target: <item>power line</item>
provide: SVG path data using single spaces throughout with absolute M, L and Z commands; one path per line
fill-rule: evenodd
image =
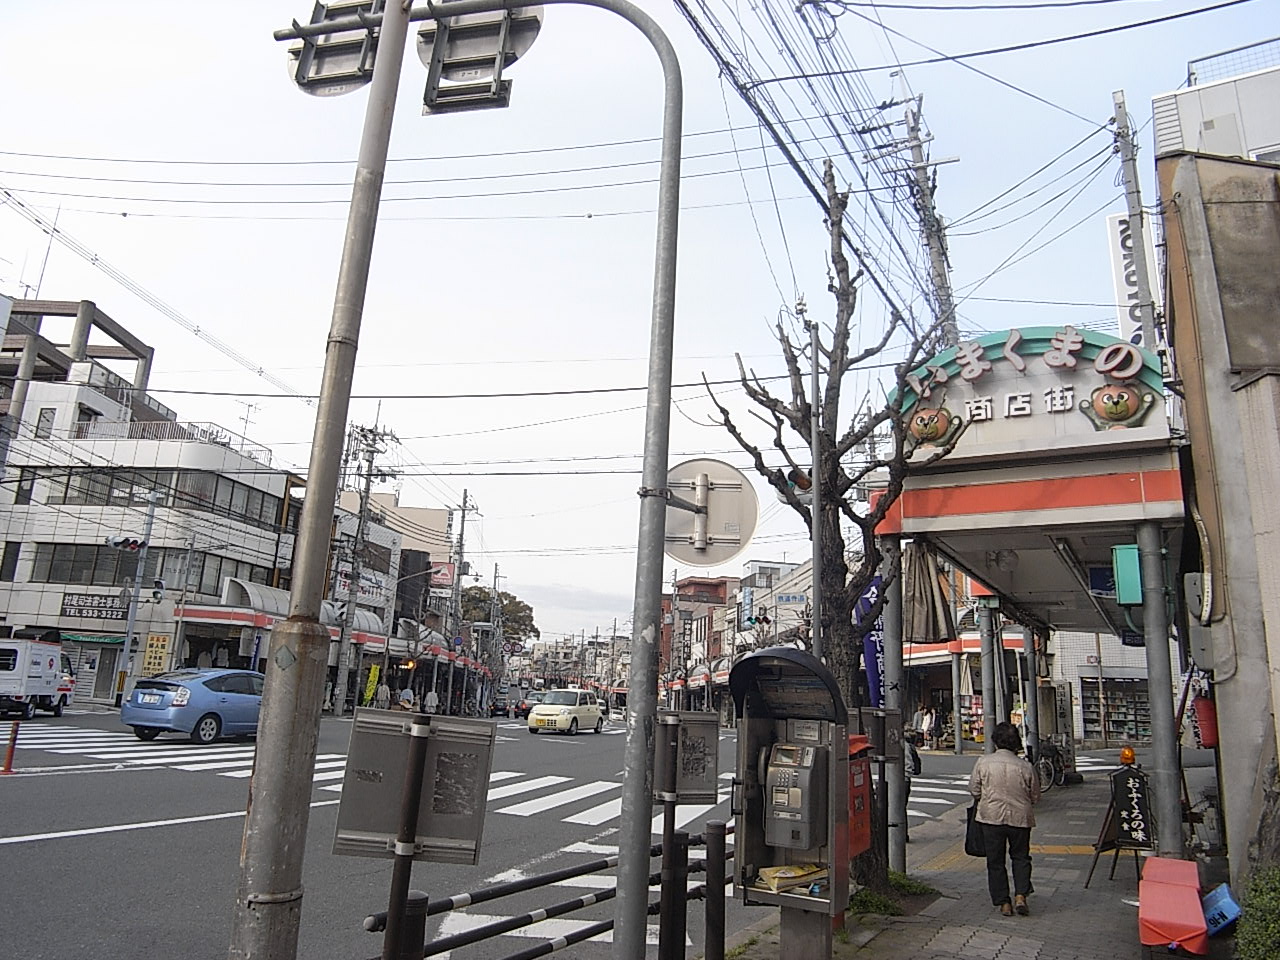
M 162 314 L 257 376 L 295 398 L 308 399 L 290 384 L 270 373 L 261 365 L 203 328 L 101 257 L 89 248 L 49 221 L 36 210 L 0 185 L 0 198 L 26 219 L 70 250 Z
M 813 6 L 821 8 L 830 5 L 843 9 L 864 7 L 879 10 L 892 9 L 908 11 L 964 11 L 1007 10 L 1011 11 L 1110 5 L 1118 3 L 1139 2 L 1146 3 L 1150 0 L 1042 0 L 1025 3 L 949 4 L 878 2 L 874 0 L 802 0 L 800 7 Z
M 1253 0 L 1226 0 L 1220 3 L 1174 14 L 1132 23 L 1059 37 L 956 54 L 899 63 L 836 70 L 767 78 L 754 82 L 751 87 L 796 80 L 805 80 L 823 77 L 859 74 L 942 63 L 959 62 L 969 59 L 1035 48 L 1115 33 L 1171 21 L 1235 6 Z

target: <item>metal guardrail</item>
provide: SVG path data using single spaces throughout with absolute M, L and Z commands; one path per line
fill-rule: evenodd
M 725 871 L 725 863 L 733 857 L 733 849 L 725 847 L 725 835 L 733 832 L 733 824 L 708 823 L 706 834 L 679 837 L 682 847 L 704 846 L 708 849 L 704 859 L 688 862 L 685 852 L 678 887 L 684 894 L 649 904 L 649 915 L 669 914 L 674 924 L 667 941 L 680 943 L 682 953 L 685 935 L 683 920 L 688 900 L 707 900 L 707 960 L 722 960 L 724 945 L 724 886 L 733 879 Z M 408 904 L 412 920 L 420 917 L 424 936 L 426 918 L 617 867 L 618 856 L 612 855 L 587 862 L 430 901 L 419 891 L 413 891 Z M 611 887 L 423 943 L 406 942 L 400 957 L 426 958 L 490 939 L 533 924 L 615 899 L 618 888 Z M 515 960 L 545 956 L 612 930 L 615 920 L 609 919 L 534 945 L 502 959 Z M 362 926 L 369 932 L 382 932 L 387 928 L 388 912 L 367 915 Z M 686 889 L 686 879 L 689 874 L 706 872 L 707 882 Z M 650 845 L 650 856 L 660 856 L 664 850 L 661 843 Z M 649 875 L 650 885 L 663 882 L 662 871 Z M 418 931 L 411 921 L 405 934 L 412 938 Z

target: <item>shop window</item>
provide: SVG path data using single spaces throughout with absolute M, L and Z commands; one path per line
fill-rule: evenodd
M 56 408 L 41 408 L 38 413 L 34 434 L 36 439 L 48 439 L 52 437 L 53 428 L 56 416 Z
M 21 542 L 7 541 L 4 546 L 3 555 L 0 559 L 0 581 L 13 582 L 15 578 L 17 565 L 21 548 Z
M 35 470 L 29 466 L 20 468 L 18 483 L 15 489 L 14 503 L 18 505 L 31 503 L 33 494 L 36 475 Z

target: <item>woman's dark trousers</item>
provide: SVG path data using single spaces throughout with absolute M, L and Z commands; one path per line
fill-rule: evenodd
M 1031 876 L 1032 863 L 1029 851 L 1031 829 L 1026 827 L 982 823 L 986 854 L 989 890 L 993 905 L 998 906 L 1011 900 L 1008 875 L 1005 862 L 1007 845 L 1013 873 L 1014 893 L 1025 895 L 1032 893 Z

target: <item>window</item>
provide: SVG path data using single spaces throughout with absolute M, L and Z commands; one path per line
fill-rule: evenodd
M 51 582 L 60 583 L 69 583 L 70 579 L 74 546 L 70 544 L 54 544 L 53 553 L 49 578 Z
M 247 505 L 249 490 L 245 485 L 238 483 L 233 483 L 231 494 L 230 511 L 232 516 L 238 518 L 245 518 L 247 515 Z M 254 519 L 256 523 L 256 513 Z
M 3 555 L 0 559 L 0 581 L 11 582 L 15 580 L 16 569 L 21 547 L 21 542 L 7 541 L 4 546 Z
M 372 570 L 383 573 L 389 573 L 392 556 L 391 548 L 367 541 L 364 546 L 363 557 L 364 566 Z
M 215 692 L 230 692 L 230 686 L 231 676 L 225 675 L 208 679 L 203 683 L 207 688 Z
M 35 547 L 35 556 L 31 578 L 32 582 L 50 582 L 50 578 L 53 549 L 53 545 L 48 543 L 37 543 Z
M 0 647 L 0 672 L 12 672 L 16 670 L 18 661 L 18 650 L 14 647 Z
M 76 470 L 71 476 L 64 502 L 70 504 L 98 505 L 107 503 L 112 478 L 110 473 L 97 470 Z
M 56 413 L 56 408 L 41 408 L 38 413 L 37 423 L 35 429 L 35 439 L 49 439 L 52 435 Z
M 276 528 L 280 522 L 282 500 L 278 497 L 264 493 L 262 499 L 260 518 L 262 523 L 272 528 Z
M 208 595 L 219 595 L 222 581 L 221 572 L 221 558 L 211 554 L 206 554 L 200 583 L 199 592 Z
M 233 674 L 225 677 L 226 683 L 225 688 L 226 692 L 247 695 L 254 695 L 254 689 L 251 678 L 248 674 Z
M 260 676 L 249 674 L 248 677 L 252 690 L 253 695 L 262 696 L 264 687 L 264 678 Z
M 232 498 L 232 492 L 235 482 L 224 477 L 218 477 L 216 481 L 216 488 L 214 498 L 214 511 L 224 515 L 229 512 Z
M 261 522 L 263 494 L 261 491 L 254 488 L 245 488 L 247 492 L 246 497 L 246 502 L 243 512 L 249 521 L 256 524 Z
M 65 582 L 76 584 L 90 584 L 92 580 L 94 565 L 98 548 L 95 544 L 73 544 L 71 548 L 71 561 L 69 577 Z
M 122 577 L 117 581 L 121 551 L 108 546 L 104 545 L 98 548 L 98 557 L 93 569 L 92 585 L 110 586 L 123 581 Z
M 178 486 L 177 505 L 190 508 L 209 509 L 213 504 L 216 479 L 213 474 L 199 471 L 181 471 L 178 475 Z
M 18 482 L 15 492 L 15 504 L 28 504 L 32 502 L 36 472 L 32 467 L 21 467 Z

